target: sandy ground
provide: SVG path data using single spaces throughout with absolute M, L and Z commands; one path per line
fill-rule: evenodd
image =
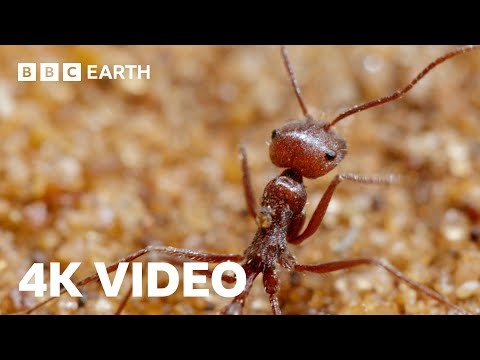
M 39 302 L 31 293 L 18 292 L 19 281 L 33 262 L 83 262 L 74 279 L 93 273 L 93 261 L 111 262 L 150 243 L 217 252 L 243 252 L 253 237 L 256 227 L 245 211 L 237 149 L 240 142 L 246 143 L 257 199 L 266 183 L 281 172 L 269 162 L 267 142 L 272 130 L 302 115 L 290 86 L 277 46 L 248 46 L 135 46 L 115 47 L 93 46 L 0 46 L 0 277 L 0 313 L 14 313 Z M 301 246 L 290 246 L 300 263 L 316 263 L 369 255 L 387 259 L 410 277 L 438 291 L 463 308 L 477 314 L 480 309 L 480 51 L 456 59 L 439 67 L 404 99 L 348 118 L 334 128 L 348 141 L 349 153 L 336 170 L 318 180 L 305 180 L 309 197 L 308 218 L 335 173 L 348 172 L 365 175 L 400 174 L 411 180 L 401 186 L 370 186 L 344 182 L 338 187 L 319 231 Z M 454 47 L 447 46 L 289 46 L 290 55 L 311 114 L 318 119 L 331 119 L 343 108 L 388 94 L 407 83 L 426 63 Z M 281 273 L 280 307 L 287 314 L 451 314 L 447 308 L 393 280 L 384 270 L 365 266 L 324 276 Z M 151 80 L 111 80 L 72 82 L 17 82 L 17 62 L 81 62 L 85 64 L 151 64 Z M 185 299 L 181 290 L 168 298 L 132 299 L 124 311 L 128 314 L 215 314 L 227 301 L 211 292 L 208 298 Z M 65 296 L 36 312 L 60 314 L 112 314 L 120 299 L 106 298 L 98 283 L 83 287 L 84 297 L 80 300 Z M 258 278 L 245 308 L 248 314 L 270 314 L 268 299 Z M 120 293 L 127 292 L 127 281 Z

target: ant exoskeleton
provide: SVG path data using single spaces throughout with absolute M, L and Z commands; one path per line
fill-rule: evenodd
M 383 268 L 399 280 L 404 282 L 412 288 L 463 314 L 467 313 L 436 292 L 421 284 L 414 281 L 385 261 L 373 258 L 359 258 L 312 265 L 299 265 L 287 247 L 288 243 L 298 245 L 314 234 L 321 224 L 335 189 L 344 180 L 367 184 L 388 184 L 397 183 L 398 178 L 391 175 L 384 177 L 371 177 L 348 174 L 337 174 L 328 187 L 318 204 L 306 228 L 302 231 L 305 220 L 305 206 L 307 202 L 307 195 L 302 178 L 316 179 L 330 172 L 342 161 L 347 152 L 347 143 L 331 129 L 338 122 L 355 113 L 399 99 L 409 91 L 436 66 L 456 56 L 480 48 L 480 44 L 458 48 L 440 57 L 428 65 L 404 88 L 384 97 L 351 108 L 341 113 L 330 122 L 316 122 L 309 113 L 304 101 L 285 47 L 281 46 L 281 54 L 297 99 L 306 120 L 291 122 L 272 132 L 269 152 L 272 163 L 279 168 L 287 168 L 279 176 L 269 182 L 265 187 L 260 208 L 256 205 L 245 148 L 241 145 L 239 150 L 243 177 L 243 187 L 247 205 L 248 214 L 256 221 L 258 229 L 252 242 L 243 255 L 235 254 L 215 254 L 192 250 L 160 246 L 148 246 L 121 259 L 107 268 L 108 273 L 115 271 L 120 262 L 130 262 L 150 252 L 157 252 L 171 258 L 175 265 L 188 260 L 215 263 L 230 261 L 241 262 L 246 274 L 246 286 L 243 292 L 234 298 L 232 302 L 222 309 L 221 314 L 241 314 L 255 279 L 261 272 L 264 288 L 268 295 L 273 313 L 280 315 L 281 311 L 276 294 L 279 288 L 279 281 L 276 273 L 278 265 L 289 270 L 300 272 L 328 273 L 361 265 L 374 265 Z M 97 273 L 76 282 L 77 288 L 100 279 Z M 116 313 L 121 313 L 131 295 L 131 289 L 121 301 Z M 25 311 L 31 313 L 55 298 L 50 298 Z M 230 284 L 236 281 L 234 277 L 224 274 L 222 280 Z M 206 270 L 198 272 L 211 278 L 213 272 Z

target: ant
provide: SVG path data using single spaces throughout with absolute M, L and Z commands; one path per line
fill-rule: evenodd
M 256 204 L 245 147 L 240 145 L 239 152 L 243 177 L 243 189 L 249 216 L 255 219 L 258 229 L 251 244 L 247 248 L 243 254 L 217 254 L 178 248 L 151 245 L 129 255 L 109 266 L 106 270 L 110 273 L 116 270 L 120 262 L 130 262 L 148 253 L 155 252 L 171 258 L 173 264 L 180 264 L 186 260 L 219 263 L 230 261 L 241 262 L 246 274 L 246 288 L 219 312 L 223 314 L 242 314 L 245 303 L 256 277 L 262 273 L 264 290 L 268 295 L 273 314 L 281 314 L 277 293 L 279 289 L 279 281 L 276 270 L 281 267 L 291 271 L 323 274 L 364 265 L 371 265 L 383 268 L 396 278 L 417 291 L 430 297 L 461 314 L 467 313 L 433 290 L 409 278 L 399 270 L 384 260 L 369 258 L 350 259 L 311 265 L 298 264 L 287 244 L 299 245 L 315 233 L 321 224 L 336 187 L 344 180 L 366 184 L 394 184 L 399 182 L 399 178 L 395 176 L 374 177 L 349 174 L 337 174 L 331 182 L 318 204 L 306 228 L 301 232 L 306 219 L 305 208 L 307 201 L 307 195 L 302 178 L 316 179 L 332 171 L 343 159 L 347 153 L 347 143 L 333 131 L 332 127 L 342 120 L 354 114 L 401 98 L 435 67 L 448 60 L 476 49 L 480 49 L 480 45 L 472 45 L 456 49 L 436 59 L 425 67 L 407 86 L 389 95 L 351 108 L 341 113 L 329 122 L 315 121 L 309 113 L 304 101 L 285 46 L 281 46 L 281 53 L 292 87 L 305 119 L 301 121 L 293 121 L 272 132 L 269 148 L 270 159 L 275 166 L 287 169 L 267 184 L 264 190 L 260 208 Z M 77 288 L 99 279 L 98 274 L 93 274 L 76 283 Z M 121 301 L 115 313 L 121 313 L 132 294 L 131 288 Z M 55 298 L 49 298 L 24 312 L 29 314 Z M 235 283 L 235 277 L 224 274 L 222 280 L 227 283 Z M 208 277 L 212 276 L 212 270 L 196 271 Z M 63 289 L 61 295 L 67 290 Z

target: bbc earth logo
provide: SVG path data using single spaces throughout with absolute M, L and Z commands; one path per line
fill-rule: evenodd
M 87 65 L 84 67 L 86 76 L 82 76 L 82 63 L 18 63 L 18 82 L 32 82 L 36 81 L 55 82 L 61 81 L 74 82 L 85 80 L 100 80 L 104 79 L 113 80 L 126 80 L 143 79 L 150 80 L 150 65 L 105 65 L 101 66 L 97 65 Z

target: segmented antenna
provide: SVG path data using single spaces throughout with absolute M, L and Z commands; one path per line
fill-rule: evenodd
M 425 67 L 405 88 L 398 90 L 392 94 L 366 103 L 359 105 L 357 105 L 341 113 L 331 122 L 324 126 L 324 129 L 327 130 L 345 118 L 356 113 L 399 99 L 409 91 L 424 77 L 433 69 L 437 66 L 446 61 L 457 56 L 480 48 L 480 45 L 470 45 L 468 46 L 462 47 L 452 51 L 438 58 Z
M 281 46 L 281 52 L 284 62 L 286 68 L 289 75 L 290 80 L 296 96 L 303 113 L 303 114 L 306 118 L 311 120 L 312 118 L 308 112 L 308 110 L 304 102 L 302 97 L 300 88 L 296 79 L 294 71 L 290 61 L 289 58 L 287 50 L 285 46 Z

